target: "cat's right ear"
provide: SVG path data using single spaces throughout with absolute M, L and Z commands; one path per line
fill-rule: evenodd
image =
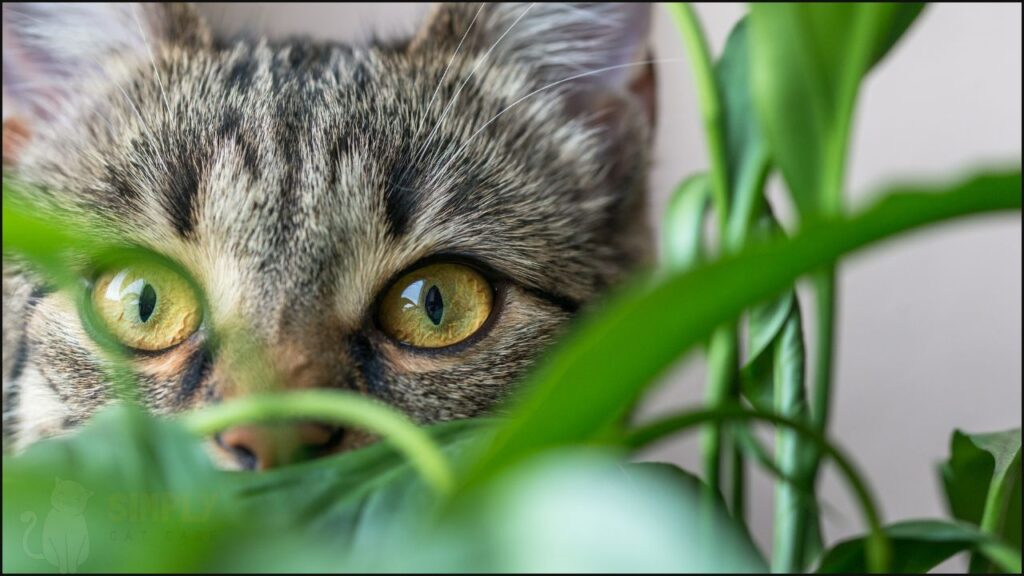
M 209 30 L 191 7 L 184 4 L 99 3 L 4 3 L 2 10 L 3 52 L 3 163 L 7 165 L 15 162 L 18 151 L 39 123 L 56 121 L 68 109 L 67 105 L 75 96 L 77 88 L 87 81 L 103 75 L 112 57 L 150 59 L 167 45 L 188 46 L 207 46 L 212 42 Z
M 538 82 L 561 87 L 575 95 L 573 109 L 583 115 L 592 117 L 601 109 L 608 120 L 616 115 L 614 109 L 608 116 L 609 94 L 636 101 L 645 112 L 649 123 L 653 125 L 655 116 L 655 81 L 649 46 L 653 9 L 649 3 L 619 2 L 610 3 L 443 3 L 434 7 L 410 46 L 412 50 L 425 46 L 440 46 L 447 50 L 474 55 L 482 61 L 486 58 L 512 60 L 532 69 L 532 75 Z

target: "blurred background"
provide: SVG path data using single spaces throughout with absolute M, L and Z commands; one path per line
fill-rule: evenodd
M 871 480 L 886 520 L 941 516 L 946 511 L 935 466 L 948 455 L 948 441 L 954 427 L 975 433 L 1021 426 L 1021 240 L 1021 218 L 1018 214 L 958 222 L 907 236 L 844 261 L 840 269 L 836 377 L 831 431 Z M 887 183 L 904 180 L 950 181 L 977 167 L 1019 165 L 1021 152 L 1021 5 L 931 5 L 861 88 L 848 171 L 848 205 L 861 208 Z M 394 37 L 413 31 L 428 7 L 421 4 L 224 4 L 199 6 L 217 32 L 262 31 L 271 36 L 298 34 L 356 42 L 375 36 Z M 683 61 L 658 65 L 659 121 L 651 186 L 651 219 L 657 223 L 673 187 L 685 176 L 707 168 L 705 145 L 689 66 Z M 648 417 L 701 401 L 704 382 L 704 363 L 692 356 L 674 370 L 641 411 Z M 829 507 L 824 511 L 826 538 L 831 541 L 862 530 L 860 519 L 838 476 L 827 469 L 820 485 Z M 719 53 L 732 26 L 746 10 L 742 4 L 696 5 L 715 55 Z M 763 548 L 770 550 L 772 494 L 769 478 L 757 472 L 748 501 L 755 536 Z M 657 6 L 653 42 L 656 58 L 679 59 L 685 56 L 680 39 L 663 9 Z M 688 437 L 648 452 L 644 458 L 672 461 L 692 470 L 700 470 L 697 437 Z M 793 214 L 776 181 L 769 196 L 785 221 Z M 805 311 L 813 304 L 805 290 L 801 294 Z

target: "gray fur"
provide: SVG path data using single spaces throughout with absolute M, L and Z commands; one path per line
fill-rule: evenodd
M 20 25 L 46 17 L 27 7 L 4 4 L 5 96 L 23 103 L 30 135 L 9 168 L 48 191 L 36 203 L 87 219 L 94 233 L 150 248 L 187 268 L 205 292 L 211 309 L 200 333 L 164 355 L 135 360 L 145 403 L 158 413 L 172 413 L 243 393 L 232 384 L 233 359 L 242 355 L 230 341 L 214 354 L 203 348 L 208 331 L 238 332 L 266 352 L 268 366 L 289 386 L 353 389 L 376 396 L 424 422 L 479 415 L 501 400 L 579 308 L 593 301 L 649 256 L 644 207 L 651 115 L 629 85 L 645 68 L 624 66 L 538 91 L 553 82 L 591 70 L 643 60 L 649 8 L 534 5 L 441 5 L 410 41 L 361 47 L 304 40 L 214 42 L 192 11 L 182 7 L 139 10 L 138 24 L 92 54 L 76 52 L 77 71 L 47 80 L 64 83 L 53 97 L 33 101 L 31 66 L 9 83 L 9 56 L 31 62 L 46 29 L 7 44 Z M 17 446 L 75 427 L 111 397 L 98 347 L 87 335 L 68 297 L 45 291 L 4 256 L 4 435 Z M 374 327 L 374 300 L 397 275 L 422 259 L 440 255 L 471 259 L 497 274 L 496 317 L 472 344 L 434 352 L 413 351 L 391 341 Z M 457 55 L 455 49 L 475 17 L 475 23 Z M 182 392 L 186 371 L 193 376 L 188 391 Z

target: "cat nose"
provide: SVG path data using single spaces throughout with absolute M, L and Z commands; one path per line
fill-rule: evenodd
M 229 429 L 214 436 L 216 443 L 228 453 L 243 470 L 265 470 L 324 456 L 337 452 L 343 442 L 345 433 L 344 429 L 315 423 L 287 423 L 283 424 L 245 425 Z

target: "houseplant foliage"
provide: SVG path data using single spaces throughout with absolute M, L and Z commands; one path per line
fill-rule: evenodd
M 90 492 L 84 514 L 93 540 L 82 570 L 487 571 L 926 571 L 961 551 L 971 553 L 971 571 L 1021 571 L 1021 430 L 981 434 L 953 433 L 949 460 L 938 469 L 949 501 L 950 519 L 915 519 L 885 524 L 871 488 L 850 457 L 828 437 L 836 267 L 844 256 L 913 230 L 968 216 L 1021 210 L 1020 167 L 975 173 L 948 184 L 902 184 L 889 187 L 865 210 L 851 214 L 843 206 L 846 154 L 859 84 L 913 23 L 922 5 L 756 5 L 734 29 L 722 54 L 712 59 L 692 7 L 669 5 L 691 58 L 710 154 L 710 169 L 681 183 L 666 215 L 662 265 L 611 296 L 603 307 L 584 317 L 524 382 L 522 393 L 493 419 L 451 422 L 420 430 L 395 411 L 344 392 L 319 391 L 252 397 L 170 420 L 153 418 L 131 405 L 131 375 L 113 351 L 108 361 L 112 376 L 123 385 L 126 401 L 99 414 L 75 436 L 41 442 L 17 457 L 4 456 L 3 570 L 49 570 L 35 514 L 49 510 L 54 483 L 72 481 Z M 365 449 L 261 474 L 215 471 L 200 446 L 201 437 L 238 423 L 301 416 L 371 429 L 385 440 Z M 63 264 L 65 246 L 100 255 L 112 249 L 75 230 L 55 227 L 21 201 L 24 186 L 4 176 L 3 253 L 31 264 L 68 292 L 80 289 Z M 653 422 L 633 423 L 628 412 L 676 361 L 703 349 L 710 365 L 706 403 Z M 815 480 L 822 465 L 836 465 L 862 511 L 865 534 L 842 542 L 828 542 L 821 534 Z M 744 469 L 763 465 L 777 479 L 773 549 L 759 551 L 746 529 Z M 702 433 L 704 469 L 688 472 L 667 464 L 631 463 L 630 454 L 654 442 L 686 432 Z M 784 233 L 763 193 L 772 172 L 780 173 L 800 216 L 796 231 Z M 795 297 L 794 282 L 807 278 L 815 288 L 815 309 L 807 315 Z M 776 436 L 773 450 L 751 433 L 754 424 L 773 426 Z M 804 318 L 817 324 L 816 341 L 804 350 Z M 804 365 L 813 353 L 818 371 L 806 375 Z M 717 242 L 702 237 L 708 219 Z

